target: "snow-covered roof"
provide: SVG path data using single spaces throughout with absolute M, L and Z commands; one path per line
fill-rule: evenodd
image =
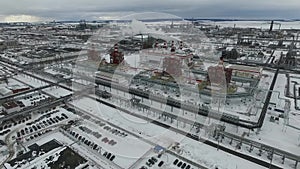
M 8 95 L 12 93 L 13 92 L 5 87 L 1 87 L 0 90 L 0 95 L 4 96 Z
M 235 70 L 249 71 L 252 72 L 260 72 L 258 73 L 262 72 L 263 68 L 259 67 L 255 67 L 240 65 L 230 65 L 227 67 Z
M 11 109 L 18 107 L 20 106 L 15 102 L 13 101 L 10 102 L 7 102 L 2 104 L 2 105 L 6 110 Z

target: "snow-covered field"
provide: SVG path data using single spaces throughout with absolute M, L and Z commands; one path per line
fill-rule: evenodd
M 247 28 L 256 28 L 269 29 L 271 21 L 222 21 L 218 22 L 208 21 L 204 21 L 204 23 L 208 23 L 214 25 L 219 25 L 223 27 L 232 27 Z M 285 21 L 287 22 L 279 21 L 274 21 L 274 29 L 300 29 L 300 21 Z
M 91 129 L 93 129 L 97 128 L 98 130 L 95 131 L 99 132 L 102 136 L 99 138 L 97 138 L 89 133 L 89 134 L 81 131 L 77 128 L 71 128 L 71 130 L 76 132 L 77 133 L 81 133 L 80 135 L 85 138 L 100 146 L 103 154 L 106 151 L 111 153 L 111 154 L 115 155 L 114 163 L 125 168 L 130 168 L 130 166 L 134 164 L 136 160 L 143 156 L 148 150 L 152 148 L 152 146 L 140 140 L 129 135 L 125 137 L 122 137 L 118 135 L 113 134 L 110 132 L 98 126 L 87 121 L 84 121 L 85 126 Z M 116 144 L 115 145 L 111 145 L 107 143 L 103 142 L 104 137 L 111 141 L 112 140 L 116 142 Z M 132 150 L 133 148 L 134 146 L 134 151 Z
M 183 145 L 187 145 L 191 144 L 191 147 L 184 148 L 185 151 L 190 151 L 193 155 L 192 154 L 194 161 L 203 165 L 211 167 L 215 165 L 219 166 L 219 168 L 263 168 L 258 165 L 221 151 L 217 151 L 216 149 L 204 144 L 199 144 L 199 143 L 174 132 L 148 122 L 126 114 L 99 103 L 89 98 L 82 98 L 84 99 L 77 100 L 73 102 L 73 105 L 93 114 L 109 121 L 117 125 L 140 135 L 144 138 L 162 146 L 167 147 L 175 142 L 182 142 Z M 228 161 L 233 162 L 228 165 Z M 198 150 L 203 153 L 195 151 Z
M 54 87 L 50 87 L 43 90 L 43 91 L 49 95 L 54 97 L 57 98 L 63 97 L 69 95 L 73 94 L 74 93 L 70 91 L 60 87 L 52 86 Z
M 49 84 L 45 82 L 32 77 L 27 75 L 21 74 L 18 75 L 13 78 L 20 80 L 18 81 L 21 81 L 28 85 L 29 86 L 36 88 L 48 85 Z

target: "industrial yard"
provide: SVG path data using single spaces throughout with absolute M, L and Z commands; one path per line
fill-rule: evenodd
M 300 57 L 299 21 L 294 23 L 276 21 L 260 22 L 215 22 L 196 20 L 141 21 L 132 19 L 119 22 L 91 22 L 83 20 L 79 22 L 15 23 L 0 24 L 0 101 L 1 105 L 0 120 L 0 157 L 1 167 L 7 169 L 60 169 L 164 169 L 243 169 L 247 168 L 300 169 Z M 284 26 L 289 23 L 297 27 Z

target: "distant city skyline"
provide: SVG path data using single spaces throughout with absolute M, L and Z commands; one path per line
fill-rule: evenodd
M 90 20 L 117 19 L 122 16 L 137 12 L 162 12 L 172 14 L 184 18 L 227 18 L 260 19 L 300 19 L 300 0 L 254 0 L 250 1 L 240 0 L 218 0 L 214 1 L 208 0 L 166 0 L 162 1 L 156 0 L 149 1 L 133 0 L 117 0 L 113 1 L 107 0 L 24 0 L 20 1 L 16 0 L 2 0 L 0 3 L 0 21 L 3 22 L 23 21 L 27 22 L 61 20 L 78 20 L 83 19 Z

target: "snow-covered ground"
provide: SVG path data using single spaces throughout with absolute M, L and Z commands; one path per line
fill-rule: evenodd
M 179 142 L 183 140 L 184 145 L 193 143 L 193 140 L 186 138 L 182 135 L 153 124 L 148 122 L 126 114 L 114 109 L 99 103 L 89 98 L 82 98 L 84 99 L 77 100 L 73 102 L 73 105 L 102 118 L 114 123 L 115 124 L 140 135 L 146 139 L 150 140 L 155 143 L 162 146 L 167 147 L 175 142 Z M 263 168 L 255 164 L 244 160 L 232 155 L 225 153 L 221 151 L 217 151 L 216 149 L 204 144 L 199 144 L 199 142 L 195 142 L 192 147 L 187 146 L 184 151 L 192 151 L 194 160 L 199 163 L 206 166 L 211 166 L 209 167 L 216 165 L 221 167 L 218 168 Z M 203 153 L 194 152 L 196 150 L 203 150 Z M 228 165 L 228 161 L 233 162 Z
M 127 64 L 128 63 L 131 67 L 135 68 L 139 68 L 138 67 L 140 64 L 140 55 L 138 54 L 133 54 L 131 55 L 125 56 L 125 58 L 124 58 Z
M 209 23 L 213 25 L 219 25 L 223 27 L 232 27 L 247 28 L 256 28 L 269 29 L 270 27 L 271 21 L 222 21 L 218 22 L 208 21 L 204 21 L 204 23 Z M 282 29 L 300 29 L 300 21 L 289 21 L 285 22 L 279 21 L 275 21 L 274 24 L 274 29 L 279 29 L 280 26 L 281 28 Z
M 32 77 L 24 74 L 20 74 L 14 77 L 14 78 L 19 80 L 20 81 L 21 81 L 28 85 L 29 86 L 36 88 L 48 85 L 49 84 L 45 82 Z
M 96 131 L 102 135 L 100 138 L 95 137 L 95 136 L 90 133 L 86 133 L 81 131 L 78 127 L 69 129 L 72 131 L 75 131 L 76 133 L 80 133 L 80 135 L 95 144 L 96 144 L 101 147 L 102 154 L 106 151 L 111 153 L 115 156 L 114 163 L 125 168 L 130 168 L 130 166 L 134 164 L 136 160 L 143 156 L 149 149 L 154 148 L 150 145 L 130 135 L 124 137 L 117 135 L 113 134 L 109 131 L 104 129 L 104 127 L 100 127 L 95 124 L 86 120 L 82 122 L 84 126 L 92 130 Z M 106 138 L 110 141 L 115 141 L 116 143 L 115 145 L 111 145 L 102 141 L 105 137 Z M 134 146 L 134 151 L 132 150 L 133 148 Z M 112 128 L 111 125 L 110 128 Z M 105 125 L 108 126 L 110 125 Z
M 287 90 L 285 90 L 287 95 L 288 93 L 290 97 L 284 97 L 289 100 L 291 105 L 290 106 L 290 111 L 288 115 L 289 115 L 288 123 L 289 125 L 298 128 L 300 131 L 300 114 L 299 110 L 297 110 L 295 106 L 294 93 L 294 86 L 295 84 L 296 99 L 297 105 L 299 108 L 300 104 L 299 92 L 300 82 L 300 75 L 298 74 L 291 74 L 293 73 L 289 74 L 290 79 L 289 91 Z M 284 104 L 281 104 L 281 109 L 284 109 Z M 299 138 L 300 140 L 300 137 Z
M 285 125 L 284 119 L 280 118 L 279 122 L 278 123 L 274 122 L 270 122 L 270 117 L 274 114 L 271 114 L 272 110 L 268 110 L 268 114 L 265 119 L 264 124 L 260 133 L 258 136 L 250 136 L 250 138 L 252 138 L 270 145 L 270 146 L 274 146 L 283 150 L 289 151 L 289 152 L 300 155 L 300 139 L 299 141 L 300 135 L 300 130 Z M 280 73 L 278 76 L 274 89 L 274 91 L 278 91 L 277 92 L 273 92 L 270 102 L 272 103 L 276 103 L 276 107 L 280 109 L 284 110 L 285 102 L 284 98 L 285 99 L 290 100 L 291 106 L 290 105 L 291 111 L 295 111 L 294 108 L 294 103 L 293 99 L 285 97 L 284 94 L 286 89 L 285 87 L 287 83 L 287 79 L 285 75 Z M 297 122 L 297 115 L 294 119 L 293 115 L 289 115 L 291 121 L 292 120 L 296 120 Z M 298 124 L 299 126 L 299 123 L 295 123 Z
M 54 97 L 57 98 L 63 97 L 69 95 L 73 94 L 73 92 L 60 87 L 52 86 L 54 87 L 50 87 L 43 90 L 43 91 L 49 95 Z
M 5 88 L 9 88 L 9 86 L 23 86 L 26 84 L 19 82 L 21 81 L 16 80 L 12 78 L 8 78 L 8 83 L 0 83 L 0 88 L 5 87 Z
M 296 129 L 291 129 L 292 131 L 291 132 L 287 132 L 283 130 L 282 131 L 283 127 L 282 125 L 283 121 L 280 121 L 280 124 L 274 123 L 270 123 L 269 121 L 270 115 L 267 115 L 265 122 L 266 125 L 262 128 L 261 134 L 257 135 L 253 134 L 249 138 L 268 145 L 274 145 L 274 144 L 279 148 L 283 150 L 286 150 L 293 153 L 298 153 L 299 149 L 297 146 L 298 133 Z M 152 106 L 155 108 L 161 107 L 159 108 L 165 111 L 170 112 L 171 112 L 171 108 L 170 107 L 165 105 L 166 104 L 160 105 L 162 104 L 152 101 L 151 105 L 145 98 L 142 102 Z M 186 113 L 187 114 L 183 115 L 180 110 L 179 110 L 175 108 L 173 110 L 173 114 L 175 114 L 179 116 L 182 114 L 182 117 L 191 120 L 195 120 L 195 115 L 191 113 L 186 112 Z M 269 75 L 265 78 L 267 79 L 266 83 L 272 79 L 273 73 L 271 72 L 266 72 L 264 73 Z M 119 93 L 112 89 L 112 93 L 122 96 L 122 92 L 119 92 Z M 204 123 L 206 119 L 205 118 L 201 118 L 196 121 L 198 121 L 202 123 Z M 248 131 L 242 129 L 239 133 L 247 132 Z M 276 138 L 282 135 L 286 135 L 286 137 L 280 138 Z M 289 142 L 289 147 L 285 146 L 285 142 Z M 129 99 L 130 97 L 125 92 L 124 97 L 125 95 Z M 262 83 L 261 86 L 265 85 L 269 86 L 269 84 L 266 85 L 267 84 Z M 258 112 L 257 118 L 258 118 L 260 114 Z M 279 81 L 283 81 L 280 78 L 279 76 Z M 261 112 L 261 109 L 257 110 Z M 233 133 L 236 131 L 232 131 Z M 275 138 L 277 139 L 273 139 L 273 137 Z M 265 82 L 264 80 L 261 81 Z

